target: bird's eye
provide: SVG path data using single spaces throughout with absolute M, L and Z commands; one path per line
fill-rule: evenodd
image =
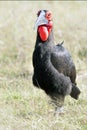
M 50 11 L 48 11 L 45 16 L 47 20 L 52 20 L 52 12 Z
M 47 15 L 50 16 L 52 14 L 50 13 Z

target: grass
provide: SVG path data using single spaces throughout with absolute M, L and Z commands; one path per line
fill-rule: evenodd
M 86 64 L 87 58 L 87 23 L 86 19 L 87 15 L 86 13 L 87 9 L 87 2 L 73 1 L 66 2 L 62 1 L 63 2 L 57 1 L 47 1 L 43 2 L 37 1 L 38 2 L 32 1 L 13 1 L 15 2 L 7 1 L 9 2 L 0 1 L 0 130 L 58 130 L 87 130 L 87 93 L 86 95 L 87 87 L 87 62 Z M 32 61 L 32 55 L 35 43 L 36 37 L 36 31 L 32 30 L 36 19 L 36 14 L 39 9 L 48 9 L 53 12 L 54 20 L 54 29 L 55 41 L 56 43 L 60 42 L 64 40 L 64 45 L 70 52 L 72 56 L 76 66 L 77 72 L 77 82 L 82 92 L 78 101 L 76 101 L 69 97 L 66 97 L 64 108 L 64 114 L 54 116 L 54 108 L 49 102 L 49 98 L 42 90 L 35 88 L 32 84 L 32 76 L 33 72 Z

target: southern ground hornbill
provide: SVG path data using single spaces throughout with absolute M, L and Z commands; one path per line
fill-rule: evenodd
M 64 48 L 62 44 L 59 44 L 55 45 L 54 42 L 53 27 L 53 23 L 52 12 L 47 10 L 40 10 L 37 15 L 37 19 L 35 24 L 35 28 L 37 28 L 37 35 L 35 47 L 33 54 L 33 63 L 34 71 L 32 79 L 34 86 L 35 86 L 42 89 L 46 92 L 46 94 L 50 96 L 52 100 L 58 109 L 62 107 L 64 102 L 64 99 L 66 95 L 70 95 L 72 98 L 77 99 L 80 93 L 80 91 L 76 84 L 76 71 L 75 66 L 71 57 L 68 51 Z

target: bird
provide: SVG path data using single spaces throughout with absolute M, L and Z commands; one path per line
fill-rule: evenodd
M 32 81 L 34 86 L 43 90 L 51 99 L 51 100 L 55 106 L 55 110 L 60 112 L 64 104 L 65 97 L 69 94 L 72 98 L 77 100 L 78 99 L 81 92 L 79 88 L 77 87 L 76 78 L 76 68 L 72 58 L 71 55 L 67 49 L 63 46 L 64 42 L 56 44 L 55 43 L 53 31 L 53 15 L 51 11 L 49 10 L 39 10 L 37 14 L 37 19 L 35 23 L 34 27 L 37 31 L 35 46 L 33 51 L 32 58 L 33 70 Z

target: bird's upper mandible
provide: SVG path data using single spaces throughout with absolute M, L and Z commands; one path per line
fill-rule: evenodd
M 52 12 L 47 10 L 41 10 L 39 11 L 38 11 L 37 15 L 37 19 L 35 23 L 35 28 L 39 28 L 37 27 L 41 25 L 45 25 L 49 24 L 50 20 L 51 22 L 53 17 L 52 16 Z

